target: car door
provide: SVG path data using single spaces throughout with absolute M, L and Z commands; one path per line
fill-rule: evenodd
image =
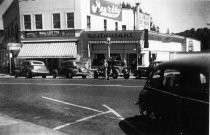
M 194 127 L 192 129 L 198 128 L 197 129 L 202 131 L 203 132 L 208 132 L 209 118 L 209 78 L 208 74 L 200 72 L 194 71 L 189 71 L 185 73 L 184 73 L 182 81 L 183 81 L 182 103 L 183 108 L 183 112 L 185 120 L 185 123 L 188 125 L 186 126 Z

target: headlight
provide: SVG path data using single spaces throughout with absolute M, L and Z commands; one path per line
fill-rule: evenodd
M 87 72 L 87 68 L 86 67 L 82 67 L 80 68 L 81 72 Z

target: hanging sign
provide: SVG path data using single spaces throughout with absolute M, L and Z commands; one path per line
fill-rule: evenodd
M 9 50 L 20 50 L 21 48 L 21 44 L 19 43 L 8 43 L 8 45 L 7 45 Z

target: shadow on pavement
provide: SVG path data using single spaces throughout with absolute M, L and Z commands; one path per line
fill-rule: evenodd
M 199 135 L 208 135 L 208 133 L 194 132 L 193 129 L 187 129 L 187 131 L 181 132 L 181 130 L 179 130 L 177 126 L 175 127 L 174 125 L 170 124 L 172 122 L 168 122 L 161 120 L 153 120 L 149 119 L 144 116 L 137 115 L 139 116 L 135 116 L 127 118 L 119 122 L 119 125 L 123 132 L 127 134 L 128 135 Z

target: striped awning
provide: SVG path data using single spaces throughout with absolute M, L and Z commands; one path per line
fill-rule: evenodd
M 77 48 L 75 42 L 66 42 L 62 43 L 31 43 L 23 44 L 23 45 L 19 53 L 17 58 L 21 59 L 32 58 L 76 58 L 77 54 Z

